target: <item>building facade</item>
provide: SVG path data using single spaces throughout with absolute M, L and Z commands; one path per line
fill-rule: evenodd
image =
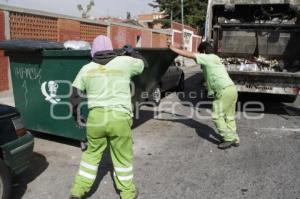
M 44 40 L 63 42 L 69 40 L 82 40 L 92 42 L 95 37 L 99 35 L 106 35 L 110 37 L 114 48 L 122 48 L 125 44 L 129 44 L 134 47 L 155 48 L 166 48 L 171 42 L 177 45 L 180 45 L 180 30 L 155 30 L 143 27 L 136 26 L 131 24 L 114 22 L 104 22 L 61 15 L 45 12 L 8 6 L 0 5 L 0 41 L 7 40 L 23 39 Z M 11 91 L 11 85 L 8 58 L 4 56 L 3 51 L 0 51 L 0 97 L 2 92 Z

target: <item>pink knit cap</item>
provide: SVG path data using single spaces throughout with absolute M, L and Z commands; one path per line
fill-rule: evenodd
M 94 54 L 99 51 L 104 51 L 113 50 L 112 44 L 110 38 L 106 36 L 100 35 L 96 37 L 93 41 L 91 51 L 91 56 L 94 57 Z

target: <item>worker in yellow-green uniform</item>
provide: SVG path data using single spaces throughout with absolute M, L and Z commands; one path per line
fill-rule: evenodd
M 87 138 L 87 149 L 83 151 L 78 172 L 72 185 L 70 198 L 76 199 L 84 197 L 90 190 L 96 178 L 99 164 L 102 157 L 103 153 L 108 145 L 114 169 L 114 180 L 117 188 L 120 192 L 121 199 L 132 199 L 137 198 L 138 193 L 133 181 L 133 142 L 131 128 L 133 115 L 132 110 L 130 82 L 132 77 L 136 75 L 141 74 L 144 68 L 144 63 L 142 59 L 134 58 L 134 56 L 118 56 L 114 53 L 110 39 L 105 36 L 97 36 L 93 42 L 91 53 L 93 60 L 89 63 L 81 68 L 73 83 L 73 92 L 70 100 L 73 107 L 73 114 L 79 126 L 84 120 L 80 114 L 80 105 L 84 93 L 87 97 L 89 113 L 86 124 Z
M 211 46 L 208 42 L 202 42 L 198 48 L 198 53 L 194 53 L 184 50 L 178 49 L 172 46 L 171 49 L 178 54 L 190 58 L 195 59 L 197 63 L 201 65 L 203 73 L 204 79 L 205 79 L 208 91 L 208 96 L 214 98 L 213 105 L 213 111 L 212 118 L 218 130 L 219 135 L 223 138 L 221 142 L 218 146 L 221 149 L 226 149 L 232 146 L 239 146 L 239 138 L 236 132 L 237 131 L 235 118 L 236 114 L 236 104 L 238 95 L 236 87 L 233 82 L 229 76 L 225 67 L 218 56 L 214 54 L 213 48 Z

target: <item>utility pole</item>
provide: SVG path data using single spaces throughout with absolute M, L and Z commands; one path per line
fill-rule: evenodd
M 184 47 L 184 11 L 183 0 L 181 0 L 181 13 L 182 27 L 182 47 Z
M 185 43 L 184 40 L 184 9 L 183 0 L 181 0 L 181 12 L 182 26 L 182 46 L 183 50 L 185 45 L 183 44 Z M 185 66 L 184 57 L 182 57 L 182 65 Z
M 172 31 L 173 29 L 173 23 L 172 25 L 173 19 L 173 6 L 171 7 L 170 20 L 170 25 Z
M 173 18 L 173 12 L 174 4 L 177 3 L 173 0 L 169 3 L 166 3 L 167 8 L 170 9 L 170 28 L 173 29 L 173 24 L 172 26 Z

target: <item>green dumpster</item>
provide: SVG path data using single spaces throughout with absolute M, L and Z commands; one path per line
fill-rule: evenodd
M 51 43 L 47 46 L 47 42 L 40 45 L 39 41 L 30 42 L 30 46 L 28 48 L 28 42 L 23 45 L 20 41 L 17 45 L 13 45 L 13 41 L 0 42 L 0 48 L 5 50 L 5 54 L 9 56 L 14 97 L 16 106 L 23 116 L 26 127 L 31 130 L 54 135 L 80 140 L 85 140 L 85 129 L 77 127 L 72 117 L 71 106 L 69 102 L 69 98 L 71 93 L 71 84 L 81 67 L 91 61 L 90 51 L 72 50 L 67 50 L 62 48 L 58 45 Z M 134 78 L 136 92 L 135 100 L 142 100 L 140 97 L 142 92 L 148 92 L 160 79 L 176 56 L 175 54 L 168 49 L 145 49 L 141 48 L 137 49 L 147 62 L 149 67 L 145 69 L 142 75 Z M 87 113 L 85 105 L 82 112 Z

